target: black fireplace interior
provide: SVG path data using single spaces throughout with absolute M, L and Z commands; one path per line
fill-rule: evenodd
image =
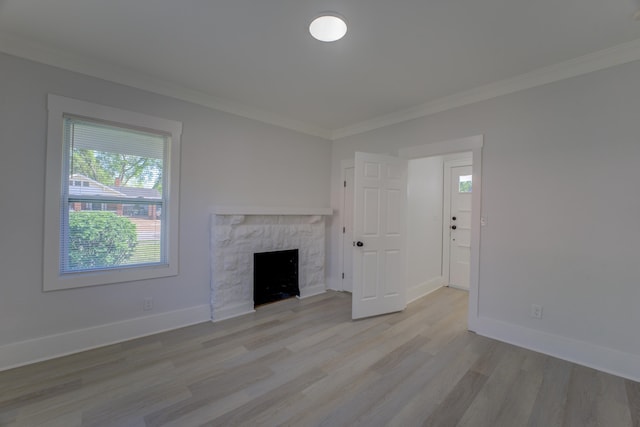
M 256 306 L 300 295 L 298 280 L 298 249 L 270 252 L 254 253 L 254 306 Z

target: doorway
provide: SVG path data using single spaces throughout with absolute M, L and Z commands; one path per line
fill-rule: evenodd
M 472 192 L 473 186 L 472 161 L 469 155 L 469 159 L 449 160 L 444 162 L 443 215 L 443 275 L 448 286 L 469 291 L 469 275 L 470 271 L 471 243 Z
M 470 226 L 468 232 L 468 278 L 469 299 L 468 330 L 475 331 L 478 317 L 478 300 L 480 229 L 481 183 L 481 158 L 483 142 L 483 135 L 407 148 L 399 150 L 399 156 L 409 160 L 437 156 L 443 156 L 470 151 L 473 165 L 472 178 L 473 190 L 471 194 L 471 211 L 469 215 Z M 352 251 L 353 235 L 349 236 L 347 232 L 344 213 L 341 217 L 343 222 L 341 226 L 341 243 L 339 247 L 340 266 L 343 273 L 343 290 L 347 290 L 349 286 L 354 286 L 350 272 L 352 268 L 350 258 L 347 252 Z M 343 160 L 342 165 L 342 182 L 343 186 L 349 177 L 350 169 L 354 164 L 352 160 Z M 347 190 L 342 193 L 342 212 L 345 213 L 345 196 L 348 197 L 349 192 L 347 187 L 342 188 Z M 349 219 L 354 213 L 350 211 Z

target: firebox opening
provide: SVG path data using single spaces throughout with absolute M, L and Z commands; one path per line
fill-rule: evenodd
M 300 295 L 298 280 L 298 249 L 270 252 L 254 253 L 254 306 L 257 306 L 289 298 Z

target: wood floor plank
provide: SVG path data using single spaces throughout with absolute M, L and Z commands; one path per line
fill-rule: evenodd
M 351 294 L 333 291 L 303 300 L 291 299 L 257 308 L 255 313 L 213 324 L 209 322 L 6 371 L 0 373 L 0 425 L 10 427 L 81 427 L 94 426 L 141 427 L 186 427 L 206 425 L 289 426 L 387 426 L 454 425 L 478 427 L 515 426 L 640 426 L 640 384 L 470 333 L 466 330 L 467 294 L 459 290 L 443 288 L 410 304 L 403 312 L 351 321 Z
M 420 425 L 426 420 L 442 401 L 445 397 L 478 359 L 479 355 L 475 350 L 480 344 L 488 347 L 489 341 L 470 333 L 465 333 L 452 341 L 450 345 L 431 357 L 430 361 L 412 376 L 403 387 L 403 392 L 408 399 L 406 404 L 388 423 L 393 426 Z
M 305 426 L 317 426 L 327 415 L 332 413 L 345 402 L 350 401 L 368 389 L 375 386 L 380 377 L 378 373 L 371 370 L 365 370 L 361 372 L 350 376 L 349 381 L 344 383 L 339 389 L 339 393 L 336 392 L 336 388 L 327 382 L 323 384 L 324 387 L 314 384 L 303 391 L 300 400 L 296 403 L 295 410 L 291 410 L 287 413 L 281 413 L 272 419 L 272 425 Z
M 493 425 L 495 427 L 511 427 L 515 425 L 522 426 L 526 426 L 532 412 L 536 397 L 539 391 L 543 378 L 543 374 L 542 370 L 527 370 L 521 369 L 516 376 L 510 387 L 502 403 L 500 411 Z
M 18 420 L 25 422 L 25 425 L 29 425 L 28 420 L 32 417 L 44 414 L 51 413 L 57 416 L 66 412 L 74 412 L 87 410 L 92 407 L 113 399 L 126 392 L 144 394 L 149 388 L 167 386 L 172 386 L 178 379 L 166 374 L 173 368 L 169 362 L 161 364 L 156 364 L 134 371 L 127 371 L 127 375 L 116 375 L 107 379 L 87 385 L 67 393 L 51 396 L 46 399 L 26 403 L 20 409 Z
M 166 387 L 151 388 L 141 395 L 135 392 L 131 393 L 124 393 L 106 402 L 100 402 L 82 413 L 82 425 L 88 427 L 106 427 L 110 426 L 117 427 L 136 424 L 144 426 L 146 424 L 143 418 L 146 413 L 175 404 L 191 397 L 192 395 L 188 388 L 178 382 Z M 113 406 L 118 408 L 117 414 L 113 414 Z
M 466 410 L 458 424 L 462 427 L 490 426 L 494 424 L 502 407 L 503 403 L 507 398 L 511 387 L 521 369 L 525 357 L 521 352 L 508 350 L 505 355 L 498 345 L 494 345 L 488 353 L 474 366 L 473 370 L 488 376 L 487 381 Z
M 598 425 L 632 426 L 632 419 L 630 407 L 624 382 L 618 377 L 602 372 L 598 372 L 598 376 L 602 387 L 596 403 L 596 414 Z
M 418 334 L 406 342 L 396 347 L 383 357 L 371 366 L 371 369 L 380 373 L 384 374 L 390 371 L 407 358 L 413 354 L 416 354 L 428 339 L 427 337 Z M 421 355 L 421 358 L 428 360 L 428 357 Z
M 371 386 L 363 390 L 359 394 L 344 402 L 333 410 L 329 415 L 324 417 L 318 425 L 325 426 L 347 425 L 352 426 L 359 425 L 370 426 L 381 420 L 376 418 L 380 413 L 381 408 L 391 397 L 398 385 L 402 383 L 431 357 L 417 351 L 385 370 L 379 371 L 381 375 Z
M 10 424 L 9 427 L 14 426 L 45 427 L 83 427 L 82 418 L 82 411 L 78 411 L 72 412 L 64 411 L 59 413 L 44 413 L 31 417 L 22 419 L 21 421 L 14 424 Z
M 82 381 L 77 379 L 72 381 L 57 384 L 53 386 L 32 391 L 7 400 L 0 401 L 0 412 L 10 411 L 20 407 L 27 402 L 31 403 L 38 402 L 49 399 L 53 396 L 57 396 L 71 391 L 78 390 L 82 387 Z
M 548 357 L 545 364 L 542 383 L 536 397 L 530 418 L 528 422 L 528 427 L 559 427 L 563 425 L 564 414 L 568 392 L 568 387 L 572 369 L 571 363 L 556 358 Z
M 586 367 L 578 366 L 573 366 L 570 381 L 563 425 L 569 427 L 590 427 L 597 426 L 596 405 L 596 400 L 601 391 L 600 385 L 598 378 L 597 371 Z
M 632 427 L 640 427 L 640 383 L 635 382 L 628 380 L 624 380 L 625 384 L 632 423 Z
M 242 424 L 251 425 L 251 419 L 255 417 L 291 394 L 300 392 L 311 384 L 326 376 L 323 371 L 315 368 L 307 372 L 286 383 L 281 385 L 241 406 L 232 411 L 228 412 L 222 416 L 215 418 L 202 425 L 211 426 L 217 426 L 238 425 Z
M 423 424 L 423 426 L 455 426 L 487 380 L 486 376 L 470 369 L 460 380 L 442 402 Z
M 375 393 L 371 393 L 367 403 L 369 408 L 361 413 L 356 421 L 356 425 L 371 427 L 384 426 L 388 425 L 390 421 L 406 404 L 406 398 L 405 389 L 410 381 L 426 366 L 429 365 L 433 357 L 429 353 L 417 352 L 405 353 L 405 357 L 392 367 L 372 386 L 375 387 Z M 359 398 L 366 399 L 366 395 L 362 392 Z

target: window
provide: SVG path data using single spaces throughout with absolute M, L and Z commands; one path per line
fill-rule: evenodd
M 49 94 L 48 106 L 49 110 L 47 157 L 47 180 L 45 209 L 44 290 L 55 290 L 177 275 L 178 188 L 181 123 Z
M 466 175 L 462 176 L 459 176 L 459 185 L 458 192 L 461 193 L 471 193 L 472 191 L 472 175 Z

